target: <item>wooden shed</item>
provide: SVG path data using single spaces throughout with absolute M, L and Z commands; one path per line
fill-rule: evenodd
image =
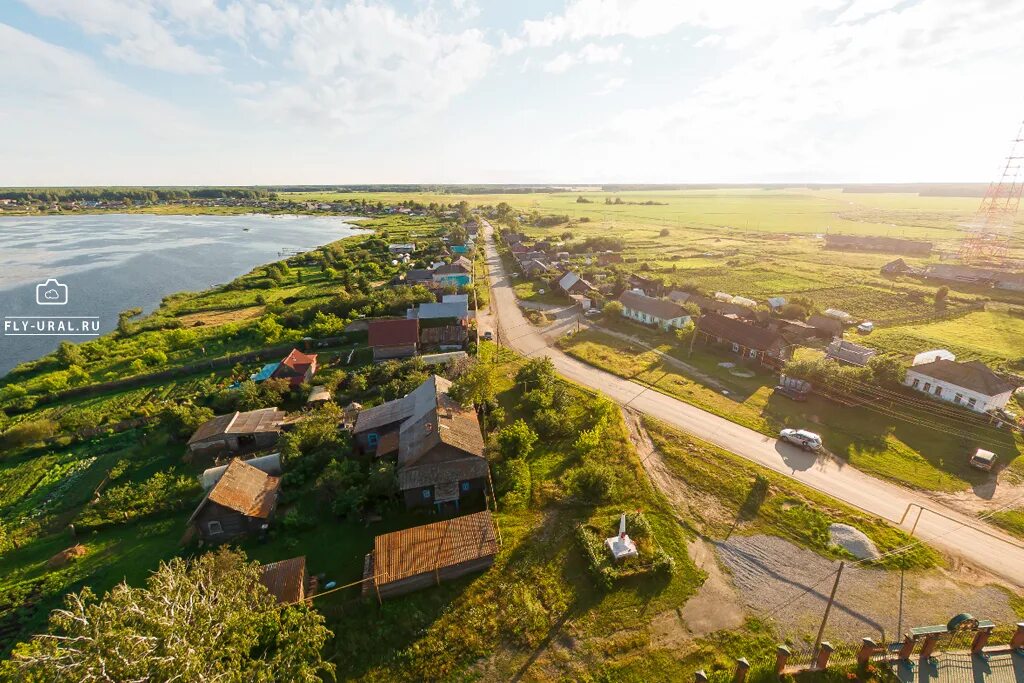
M 496 529 L 490 511 L 485 511 L 377 536 L 374 543 L 374 550 L 366 556 L 364 567 L 364 592 L 374 591 L 379 599 L 390 598 L 458 578 L 467 574 L 484 570 L 493 564 L 499 545 Z
M 281 605 L 290 605 L 303 601 L 307 596 L 307 586 L 308 578 L 306 570 L 306 556 L 297 557 L 268 564 L 262 566 L 260 581 L 277 600 Z
M 263 532 L 268 528 L 270 519 L 276 506 L 281 477 L 273 476 L 239 459 L 233 459 L 212 489 L 205 496 L 191 516 L 188 523 L 195 526 L 197 532 L 204 541 L 212 543 L 224 542 L 252 532 Z

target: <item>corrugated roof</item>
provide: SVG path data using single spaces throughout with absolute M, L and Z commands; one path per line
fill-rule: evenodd
M 271 476 L 259 469 L 250 465 L 239 459 L 234 459 L 209 494 L 209 500 L 250 517 L 267 518 L 273 510 L 280 481 L 279 477 Z
M 214 436 L 224 433 L 235 417 L 240 413 L 236 412 L 218 416 L 202 424 L 191 437 L 188 442 L 190 444 L 208 439 Z
M 641 293 L 627 290 L 620 295 L 619 300 L 625 307 L 645 313 L 663 320 L 668 320 L 687 316 L 686 311 L 680 306 L 673 302 L 647 296 Z
M 767 351 L 786 346 L 785 342 L 779 334 L 763 328 L 732 318 L 715 313 L 707 313 L 697 321 L 697 328 L 706 333 L 757 351 Z
M 929 363 L 913 366 L 908 370 L 920 374 L 989 396 L 996 396 L 1014 390 L 1017 386 L 998 375 L 980 361 L 960 362 L 941 359 Z
M 371 347 L 382 346 L 393 346 L 419 343 L 419 325 L 417 319 L 395 319 L 393 320 L 378 320 L 370 321 L 368 325 L 368 342 Z
M 409 316 L 421 319 L 453 318 L 462 319 L 468 318 L 469 314 L 468 302 L 444 302 L 442 303 L 423 303 L 419 305 L 418 309 L 409 309 L 415 315 Z
M 278 376 L 283 376 L 289 374 L 304 375 L 309 367 L 316 364 L 317 358 L 317 354 L 305 354 L 297 349 L 293 349 L 280 364 L 280 365 L 273 375 Z
M 276 599 L 280 603 L 286 605 L 296 603 L 304 599 L 305 595 L 306 560 L 304 556 L 297 557 L 268 564 L 262 566 L 260 581 Z
M 225 430 L 225 434 L 236 434 L 240 435 L 280 431 L 280 426 L 287 416 L 285 412 L 272 407 L 245 412 L 236 413 L 236 417 Z
M 376 536 L 374 544 L 374 571 L 375 583 L 380 586 L 421 574 L 479 559 L 496 555 L 498 550 L 497 537 L 491 512 L 486 511 Z

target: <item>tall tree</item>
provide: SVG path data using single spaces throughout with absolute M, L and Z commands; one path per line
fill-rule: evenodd
M 259 564 L 248 561 L 240 551 L 222 549 L 190 561 L 178 558 L 162 564 L 142 589 L 120 584 L 99 601 L 89 589 L 67 596 L 65 608 L 52 612 L 48 631 L 17 647 L 7 667 L 23 681 L 233 681 L 320 681 L 319 673 L 331 674 L 334 666 L 322 660 L 322 648 L 332 634 L 324 625 L 322 615 L 303 605 L 281 607 L 260 582 Z

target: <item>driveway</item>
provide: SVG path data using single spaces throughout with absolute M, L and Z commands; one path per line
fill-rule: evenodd
M 585 364 L 550 346 L 540 331 L 524 318 L 497 253 L 491 226 L 484 221 L 485 253 L 491 280 L 491 307 L 497 318 L 496 340 L 525 356 L 546 356 L 551 358 L 557 371 L 568 379 L 601 392 L 620 405 L 653 417 L 765 467 L 772 469 L 853 506 L 898 524 L 909 504 L 916 504 L 934 511 L 922 513 L 915 535 L 936 547 L 1018 586 L 1024 586 L 1024 544 L 995 528 L 932 500 L 925 495 L 872 477 L 840 462 L 815 456 L 663 394 Z M 902 524 L 908 532 L 917 514 L 915 509 Z

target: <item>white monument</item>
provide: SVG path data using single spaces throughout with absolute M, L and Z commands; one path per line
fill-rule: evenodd
M 616 562 L 638 555 L 635 543 L 631 540 L 626 532 L 626 514 L 623 512 L 620 519 L 619 532 L 618 536 L 613 537 L 606 539 L 606 546 L 609 548 Z

